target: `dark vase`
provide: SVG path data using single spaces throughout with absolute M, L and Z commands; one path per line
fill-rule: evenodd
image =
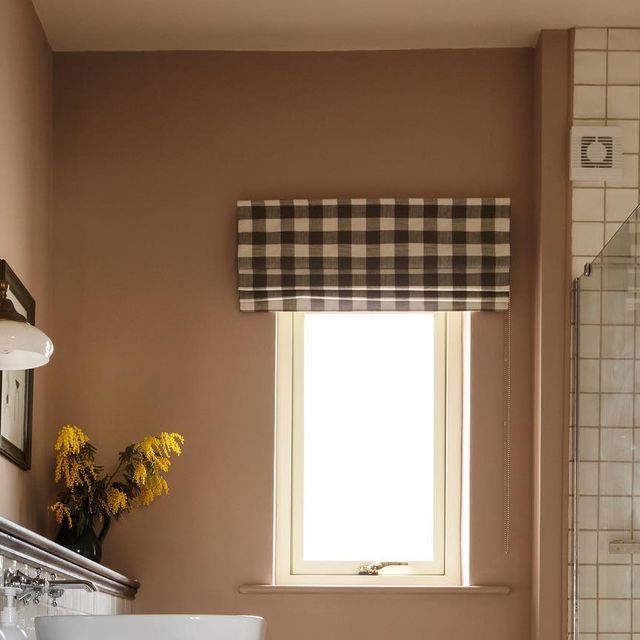
M 63 522 L 55 540 L 59 544 L 87 558 L 96 562 L 100 562 L 102 555 L 102 544 L 109 530 L 111 522 L 111 518 L 105 516 L 102 528 L 97 536 L 92 526 L 87 526 L 79 536 L 74 528 L 69 528 L 67 523 Z

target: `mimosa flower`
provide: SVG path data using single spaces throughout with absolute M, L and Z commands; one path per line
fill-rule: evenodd
M 55 475 L 56 482 L 63 480 L 67 490 L 61 492 L 59 500 L 50 507 L 60 525 L 65 521 L 80 535 L 86 526 L 91 526 L 95 519 L 112 517 L 117 518 L 139 507 L 148 505 L 158 497 L 169 492 L 168 483 L 162 474 L 169 471 L 171 464 L 171 455 L 181 455 L 185 437 L 178 433 L 161 432 L 158 436 L 147 436 L 138 442 L 128 446 L 120 453 L 119 464 L 111 475 L 103 474 L 102 469 L 94 464 L 96 450 L 90 443 L 89 437 L 77 426 L 65 425 L 60 430 L 55 443 L 56 456 Z

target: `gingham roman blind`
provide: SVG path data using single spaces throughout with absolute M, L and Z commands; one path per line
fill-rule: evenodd
M 431 199 L 394 199 L 255 200 L 238 202 L 238 285 L 241 311 L 294 311 L 337 310 L 351 311 L 420 310 L 425 311 L 478 310 L 500 311 L 508 309 L 510 290 L 510 200 L 505 198 Z

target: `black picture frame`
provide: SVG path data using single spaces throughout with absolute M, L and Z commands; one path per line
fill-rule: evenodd
M 0 444 L 0 454 L 6 457 L 24 470 L 29 470 L 31 466 L 34 372 L 30 369 L 23 372 L 0 371 Z M 7 282 L 9 287 L 9 296 L 13 301 L 17 311 L 25 316 L 30 324 L 35 325 L 36 304 L 34 299 L 21 281 L 5 260 L 0 259 L 0 280 Z M 24 412 L 21 426 L 17 424 L 22 435 L 22 448 L 17 444 L 6 437 L 8 430 L 5 407 L 9 402 L 9 395 L 5 388 L 5 382 L 14 381 L 17 394 L 21 395 L 23 402 Z

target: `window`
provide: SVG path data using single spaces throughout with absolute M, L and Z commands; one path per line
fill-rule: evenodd
M 283 313 L 278 314 L 277 356 L 275 581 L 279 584 L 341 584 L 345 585 L 396 584 L 460 584 L 460 504 L 462 389 L 462 313 Z M 402 563 L 381 570 L 377 576 L 359 575 L 360 568 L 374 562 Z

